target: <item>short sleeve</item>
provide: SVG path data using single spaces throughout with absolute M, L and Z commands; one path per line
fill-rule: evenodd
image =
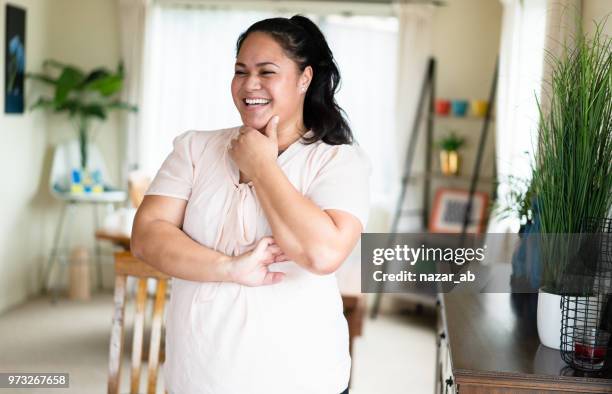
M 369 159 L 363 150 L 355 145 L 339 145 L 331 148 L 320 169 L 317 173 L 306 192 L 306 196 L 323 210 L 332 209 L 342 210 L 351 214 L 358 218 L 362 224 L 365 232 L 370 208 L 370 198 L 369 181 L 371 173 L 371 165 Z
M 144 195 L 158 195 L 188 200 L 191 194 L 194 175 L 194 163 L 191 149 L 194 132 L 188 131 L 176 137 L 173 142 L 173 150 L 167 157 Z

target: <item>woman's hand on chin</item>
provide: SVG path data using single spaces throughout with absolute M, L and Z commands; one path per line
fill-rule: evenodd
M 229 150 L 230 156 L 238 166 L 240 170 L 247 178 L 251 179 L 257 176 L 256 171 L 263 168 L 268 164 L 273 163 L 275 164 L 278 156 L 278 144 L 277 131 L 279 120 L 279 116 L 273 116 L 268 123 L 263 134 L 256 129 L 248 126 L 241 126 L 238 137 L 232 140 Z
M 231 257 L 229 273 L 232 282 L 248 286 L 258 286 L 275 284 L 281 281 L 285 274 L 281 272 L 273 272 L 269 271 L 268 266 L 273 263 L 277 262 L 286 261 L 287 259 L 272 237 L 265 237 L 260 239 L 254 249 L 239 256 Z

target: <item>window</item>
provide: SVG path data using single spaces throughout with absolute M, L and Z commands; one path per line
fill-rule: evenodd
M 175 136 L 188 129 L 211 130 L 235 126 L 242 123 L 232 101 L 230 87 L 234 68 L 236 39 L 248 26 L 258 20 L 280 15 L 272 12 L 224 10 L 207 8 L 167 6 L 158 5 L 153 8 L 145 53 L 144 85 L 139 150 L 141 168 L 148 174 L 154 174 L 172 147 L 172 141 Z M 391 192 L 395 162 L 389 159 L 389 152 L 394 152 L 397 20 L 391 17 L 354 17 L 330 15 L 312 17 L 324 32 L 340 67 L 342 81 L 337 100 L 346 112 L 357 140 L 369 155 L 373 166 L 372 185 L 373 202 Z

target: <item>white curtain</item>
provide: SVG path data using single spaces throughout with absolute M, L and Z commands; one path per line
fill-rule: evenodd
M 508 206 L 510 192 L 518 188 L 525 189 L 531 177 L 531 165 L 536 145 L 538 118 L 536 97 L 540 98 L 543 65 L 546 12 L 546 0 L 501 0 L 503 5 L 502 28 L 499 59 L 499 70 L 495 109 L 496 113 L 496 156 L 497 176 L 500 183 L 497 190 L 498 203 L 502 206 Z M 502 237 L 494 235 L 487 238 L 487 262 L 510 262 L 518 237 L 518 232 L 521 223 L 518 217 L 512 215 L 504 219 L 492 214 L 486 232 L 506 235 Z
M 396 115 L 396 125 L 398 136 L 398 164 L 403 166 L 405 153 L 417 108 L 420 90 L 425 73 L 428 59 L 432 54 L 433 19 L 435 7 L 433 5 L 413 4 L 406 1 L 394 3 L 394 7 L 398 20 L 398 75 L 396 99 L 397 110 Z
M 550 65 L 546 60 L 549 55 L 560 56 L 564 47 L 571 44 L 571 38 L 578 28 L 581 9 L 581 0 L 502 0 L 503 8 L 502 33 L 500 49 L 500 64 L 496 110 L 497 120 L 496 149 L 498 176 L 500 183 L 498 190 L 498 200 L 501 205 L 505 204 L 512 189 L 522 186 L 509 183 L 510 178 L 529 180 L 531 176 L 531 168 L 537 145 L 538 111 L 536 101 L 536 97 L 540 100 L 544 113 L 548 106 L 547 93 L 550 74 Z M 516 233 L 520 225 L 519 219 L 515 217 L 504 219 L 492 217 L 487 231 L 499 233 L 508 232 Z
M 400 185 L 400 178 L 403 173 L 409 139 L 417 111 L 418 101 L 427 66 L 428 59 L 432 56 L 433 50 L 432 44 L 433 30 L 433 22 L 435 6 L 424 4 L 412 4 L 407 1 L 399 1 L 394 4 L 394 10 L 398 20 L 397 62 L 398 68 L 397 72 L 396 111 L 395 111 L 397 143 L 393 151 L 396 157 L 394 164 L 398 170 L 393 173 L 394 187 L 393 198 L 386 207 L 389 214 L 395 209 L 396 199 Z M 426 148 L 424 144 L 423 131 L 422 129 L 415 155 L 412 159 L 414 171 L 422 167 L 425 160 Z M 403 205 L 409 207 L 417 207 L 421 198 L 423 184 L 410 188 L 410 193 Z M 415 229 L 421 229 L 420 224 L 414 222 Z M 405 231 L 412 230 L 412 228 L 402 227 Z
M 393 152 L 396 146 L 395 121 L 395 98 L 397 83 L 397 19 L 390 17 L 364 17 L 329 16 L 320 19 L 320 26 L 324 32 L 336 59 L 342 75 L 341 86 L 337 96 L 337 101 L 347 114 L 352 129 L 360 145 L 368 154 L 372 163 L 371 192 L 371 203 L 376 206 L 387 204 L 391 195 L 396 172 L 396 163 L 389 159 L 389 152 Z
M 124 88 L 122 92 L 122 100 L 132 104 L 139 104 L 141 100 L 143 65 L 143 58 L 148 15 L 151 5 L 151 0 L 117 0 L 119 13 L 121 54 L 125 69 Z M 124 132 L 125 161 L 122 171 L 122 182 L 126 184 L 128 171 L 136 168 L 139 157 L 138 147 L 140 114 L 124 113 L 122 117 Z
M 496 161 L 499 181 L 498 200 L 502 205 L 507 203 L 510 190 L 519 186 L 510 183 L 511 178 L 529 180 L 531 175 L 531 159 L 535 153 L 538 119 L 538 112 L 536 98 L 540 96 L 542 81 L 546 12 L 546 0 L 502 0 L 503 11 L 496 110 Z M 512 217 L 502 220 L 493 216 L 487 230 L 493 233 L 518 232 L 520 222 L 518 218 Z
M 178 134 L 189 129 L 212 130 L 240 124 L 240 118 L 234 107 L 230 91 L 230 86 L 234 68 L 236 39 L 243 30 L 255 21 L 271 15 L 258 12 L 238 12 L 186 7 L 153 6 L 147 41 L 142 108 L 142 132 L 139 139 L 141 169 L 151 175 L 156 172 L 163 159 L 172 148 L 172 140 Z

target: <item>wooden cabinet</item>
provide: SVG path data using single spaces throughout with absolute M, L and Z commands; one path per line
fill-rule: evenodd
M 438 306 L 438 350 L 436 366 L 436 393 L 486 394 L 612 393 L 612 372 L 599 376 L 582 376 L 564 364 L 558 351 L 544 347 L 539 342 L 536 325 L 537 294 L 479 293 L 451 293 L 439 296 Z
M 437 301 L 436 307 L 438 311 L 437 328 L 437 355 L 436 360 L 437 364 L 436 371 L 436 384 L 435 393 L 444 394 L 456 393 L 455 384 L 451 364 L 449 344 L 447 339 L 447 335 L 445 327 L 445 318 L 442 314 L 442 305 L 440 301 Z

